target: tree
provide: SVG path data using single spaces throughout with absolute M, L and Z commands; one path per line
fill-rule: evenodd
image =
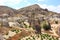
M 43 9 L 46 11 L 48 11 L 48 9 Z
M 41 34 L 41 31 L 40 20 L 39 19 L 35 20 L 34 24 L 35 22 L 34 27 L 36 28 L 34 28 L 36 31 L 36 33 Z
M 41 29 L 40 25 L 35 25 L 36 34 L 37 33 L 41 33 Z

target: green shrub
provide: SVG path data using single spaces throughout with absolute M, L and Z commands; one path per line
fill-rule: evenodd
M 18 33 L 22 30 L 20 30 L 19 30 L 14 29 L 10 31 Z
M 49 22 L 45 21 L 43 21 L 42 24 L 43 29 L 46 30 L 50 30 L 51 28 L 51 26 Z
M 58 24 L 58 21 L 55 21 L 55 24 Z

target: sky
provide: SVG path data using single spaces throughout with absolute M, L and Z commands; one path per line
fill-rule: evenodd
M 41 8 L 45 9 L 46 7 L 48 10 L 60 13 L 60 0 L 0 0 L 0 6 L 8 6 L 15 9 L 18 9 L 28 6 L 35 4 L 38 4 Z

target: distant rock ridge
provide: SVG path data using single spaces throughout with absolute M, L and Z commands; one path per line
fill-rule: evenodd
M 18 10 L 11 8 L 7 6 L 0 6 L 0 16 L 2 16 L 2 14 L 8 14 L 9 16 L 13 16 L 17 14 L 22 14 L 26 16 L 31 16 L 33 12 L 34 14 L 35 12 L 35 16 L 37 16 L 41 14 L 42 15 L 46 15 L 44 16 L 49 15 L 47 16 L 55 14 L 57 15 L 57 13 L 55 12 L 49 11 L 48 9 L 44 9 L 39 6 L 38 4 L 35 4 L 33 5 L 22 8 L 18 9 Z M 60 15 L 59 13 L 58 15 Z

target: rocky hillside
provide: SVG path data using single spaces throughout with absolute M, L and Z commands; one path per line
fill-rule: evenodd
M 44 9 L 39 6 L 40 5 L 35 4 L 27 7 L 26 7 L 19 9 L 18 8 L 18 13 L 20 13 L 24 15 L 35 13 L 36 14 L 48 15 L 54 15 L 52 14 L 60 15 L 60 14 L 56 14 L 56 12 L 49 11 L 48 9 Z
M 49 11 L 48 9 L 44 9 L 39 6 L 40 5 L 34 4 L 35 5 L 28 6 L 17 10 L 6 6 L 0 6 L 0 19 L 3 18 L 4 18 L 5 21 L 5 18 L 12 17 L 15 17 L 14 21 L 17 17 L 18 16 L 22 16 L 21 15 L 25 17 L 21 19 L 25 19 L 24 18 L 26 19 L 26 16 L 30 22 L 32 19 L 34 21 L 36 19 L 42 20 L 43 18 L 47 20 L 55 19 L 54 20 L 57 18 L 60 19 L 60 14 L 55 12 Z M 19 18 L 20 18 L 21 17 L 19 17 Z M 12 19 L 13 18 L 11 18 L 11 19 Z M 6 18 L 6 20 L 7 20 L 7 19 Z
M 49 11 L 48 9 L 44 9 L 39 6 L 40 5 L 35 4 L 33 5 L 19 9 L 17 10 L 19 15 L 20 14 L 21 14 L 29 18 L 29 21 L 33 20 L 37 19 L 41 20 L 45 19 L 50 21 L 51 20 L 57 20 L 55 19 L 59 20 L 58 19 L 60 20 L 60 14 L 55 12 Z M 32 22 L 33 22 L 34 21 L 32 21 Z
M 36 19 L 36 18 L 40 19 L 43 18 L 47 19 L 47 20 L 51 18 L 55 18 L 56 20 L 56 18 L 60 19 L 60 14 L 55 12 L 49 11 L 48 9 L 44 9 L 39 6 L 40 5 L 35 4 L 33 5 L 19 9 L 17 10 L 19 15 L 20 14 L 21 14 L 25 16 L 29 17 L 29 21 L 32 17 L 32 19 Z
M 0 6 L 0 16 L 2 16 L 2 15 L 4 16 L 5 14 L 8 14 L 9 16 L 13 16 L 14 14 L 22 14 L 29 17 L 31 17 L 32 14 L 34 14 L 35 16 L 41 16 L 42 15 L 46 16 L 47 14 L 48 16 L 52 16 L 56 14 L 56 15 L 60 15 L 60 14 L 57 14 L 56 12 L 49 11 L 48 9 L 44 9 L 39 6 L 40 5 L 35 4 L 30 6 L 22 8 L 17 10 L 6 6 Z M 4 14 L 4 15 L 3 14 Z
M 4 15 L 2 14 L 12 16 L 16 13 L 17 13 L 16 10 L 7 6 L 0 6 L 0 16 Z

